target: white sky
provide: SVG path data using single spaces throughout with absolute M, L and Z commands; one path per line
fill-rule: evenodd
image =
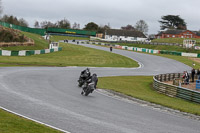
M 64 18 L 66 18 L 72 25 L 75 21 L 80 24 L 82 29 L 88 22 L 94 22 L 100 25 L 110 24 L 111 28 L 119 29 L 121 26 L 125 26 L 128 24 L 135 25 L 137 21 L 142 19 L 148 24 L 149 28 L 149 34 L 156 34 L 160 29 L 160 25 L 158 20 L 161 20 L 161 16 L 170 15 L 180 15 L 180 17 L 184 19 L 187 24 L 187 28 L 190 30 L 200 30 L 200 0 L 1 0 L 3 8 L 3 14 L 13 15 L 19 18 L 23 18 L 28 21 L 30 27 L 33 27 L 33 25 L 36 20 L 40 22 L 45 20 L 55 22 Z

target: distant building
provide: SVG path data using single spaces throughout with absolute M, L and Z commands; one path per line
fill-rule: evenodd
M 104 34 L 102 33 L 96 33 L 96 37 L 99 38 L 104 38 Z
M 167 31 L 162 31 L 156 35 L 156 37 L 157 39 L 162 38 L 200 38 L 200 33 L 198 32 L 187 30 L 165 30 Z
M 104 38 L 106 39 L 103 40 L 110 41 L 146 41 L 147 37 L 141 32 L 134 30 L 127 30 L 113 29 L 109 29 L 105 31 L 105 34 Z

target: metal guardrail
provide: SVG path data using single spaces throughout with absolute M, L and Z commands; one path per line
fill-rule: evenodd
M 137 41 L 112 41 L 98 40 L 98 42 L 107 43 L 125 43 L 130 44 L 128 43 L 142 44 L 157 45 L 161 45 L 174 46 L 178 46 L 182 47 L 183 45 L 184 44 L 174 43 L 165 43 L 155 42 L 151 42 Z M 95 40 L 90 40 L 93 41 L 97 41 Z
M 173 97 L 175 97 L 187 100 L 193 102 L 200 103 L 200 92 L 192 90 L 178 86 L 167 84 L 162 82 L 167 81 L 171 81 L 176 78 L 181 78 L 183 74 L 179 73 L 174 73 L 172 74 L 165 74 L 157 75 L 153 77 L 153 85 L 154 89 L 160 93 Z

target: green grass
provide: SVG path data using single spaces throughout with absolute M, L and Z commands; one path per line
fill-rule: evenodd
M 200 69 L 200 63 L 199 63 L 195 61 L 191 60 L 191 58 L 182 56 L 171 55 L 165 54 L 150 54 L 153 55 L 160 56 L 172 59 L 183 63 L 187 65 L 196 69 Z M 151 53 L 138 52 L 141 53 L 145 54 L 149 54 Z M 109 47 L 107 46 L 101 46 L 104 47 Z M 196 66 L 193 66 L 193 62 L 195 65 Z M 142 45 L 144 44 L 139 44 Z
M 161 39 L 156 39 L 152 40 L 152 42 L 165 43 L 176 43 L 183 44 L 183 40 L 185 39 L 182 38 L 165 38 Z
M 159 93 L 153 90 L 152 85 L 153 77 L 149 76 L 126 76 L 122 77 L 106 77 L 100 78 L 99 77 L 98 88 L 108 89 L 125 94 L 126 95 L 130 96 L 147 101 L 165 106 L 171 108 L 176 109 L 181 111 L 190 113 L 200 115 L 200 104 L 193 103 L 191 102 L 176 98 L 169 97 Z
M 80 37 L 76 37 L 64 36 L 59 36 L 53 35 L 52 37 L 51 35 L 51 39 L 50 37 L 51 41 L 59 42 L 57 41 L 61 40 L 89 40 L 89 38 Z
M 169 58 L 175 60 L 176 60 L 185 64 L 196 69 L 199 69 L 200 67 L 200 63 L 194 61 L 189 58 L 189 57 L 178 56 L 163 54 L 155 54 L 155 55 L 164 57 Z M 193 66 L 193 63 L 195 63 L 195 66 Z
M 22 46 L 8 47 L 1 47 L 1 49 L 6 50 L 14 50 L 12 51 L 17 50 L 15 51 L 22 50 L 34 50 L 47 49 L 49 47 L 49 43 L 42 37 L 39 35 L 31 33 L 25 32 L 20 32 L 29 38 L 33 39 L 35 42 L 35 46 Z
M 0 133 L 61 133 L 61 132 L 45 126 L 29 120 L 19 117 L 13 114 L 12 114 L 0 109 Z
M 105 67 L 139 67 L 138 63 L 129 58 L 116 54 L 100 50 L 97 50 L 77 45 L 67 44 L 61 43 L 61 47 L 63 47 L 63 50 L 61 51 L 48 54 L 34 55 L 25 57 L 11 56 L 0 56 L 0 66 L 10 65 L 11 66 L 84 66 Z
M 200 69 L 200 63 L 199 63 L 195 61 L 191 60 L 191 57 L 178 56 L 174 55 L 162 54 L 152 54 L 150 55 L 154 55 L 163 57 L 172 59 L 183 63 L 191 67 L 196 69 Z M 151 53 L 147 53 L 141 52 L 139 52 L 145 54 L 149 54 Z M 193 62 L 195 65 L 196 66 L 193 66 Z
M 28 56 L 29 57 L 18 57 L 14 56 L 10 57 L 0 56 L 0 66 L 85 66 L 108 67 L 137 67 L 138 65 L 136 62 L 130 59 L 123 56 L 112 53 L 99 50 L 95 50 L 90 48 L 83 47 L 78 45 L 74 45 L 61 43 L 60 46 L 63 47 L 63 51 L 48 54 Z M 200 115 L 199 104 L 191 103 L 180 99 L 174 98 L 169 97 L 158 93 L 153 90 L 151 86 L 152 82 L 152 77 L 147 77 L 137 76 L 135 77 L 110 77 L 100 78 L 98 86 L 100 88 L 105 88 L 114 90 L 125 94 L 131 96 L 148 101 L 159 104 L 176 109 L 187 112 Z M 0 119 L 1 117 L 0 126 L 0 132 L 4 133 L 17 132 L 24 133 L 28 132 L 39 133 L 52 132 L 56 132 L 56 131 L 42 125 L 36 123 L 16 116 L 6 112 L 0 109 Z M 35 40 L 36 44 L 34 47 L 11 47 L 5 49 L 14 50 L 20 50 L 24 49 L 31 50 L 48 48 L 48 42 L 41 38 L 39 35 L 28 33 L 22 32 L 27 36 Z M 169 55 L 158 55 L 174 59 L 184 63 L 190 66 L 192 65 L 193 61 L 192 61 L 186 57 L 175 56 Z M 50 41 L 55 41 L 67 39 L 70 40 L 74 39 L 77 40 L 85 40 L 85 38 L 73 38 L 58 36 L 52 36 Z M 200 68 L 200 64 L 197 62 L 195 68 Z M 154 47 L 148 45 L 147 48 L 154 49 Z M 139 47 L 136 44 L 135 47 Z M 145 47 L 142 44 L 141 47 Z M 169 47 L 165 47 L 163 49 L 167 48 Z M 159 47 L 156 48 L 160 49 Z
M 183 44 L 183 40 L 185 39 L 182 38 L 165 38 L 161 39 L 156 39 L 152 40 L 152 42 L 165 43 L 176 43 Z M 195 41 L 200 42 L 200 39 L 194 38 L 189 39 L 192 40 L 197 40 Z

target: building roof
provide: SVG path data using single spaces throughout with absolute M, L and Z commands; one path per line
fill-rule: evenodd
M 172 29 L 170 30 L 162 31 L 157 34 L 156 36 L 161 36 L 163 34 L 170 34 L 177 35 L 182 33 L 186 31 L 190 31 L 191 30 L 180 30 Z M 200 32 L 196 31 L 191 31 L 192 32 L 198 36 L 200 36 Z
M 168 30 L 163 32 L 165 33 L 163 34 L 179 34 L 186 31 L 187 30 Z
M 108 35 L 124 36 L 135 37 L 147 38 L 142 32 L 134 30 L 127 30 L 113 29 L 107 29 L 105 34 Z
M 162 31 L 157 34 L 155 35 L 157 36 L 161 36 L 163 33 L 163 31 Z

